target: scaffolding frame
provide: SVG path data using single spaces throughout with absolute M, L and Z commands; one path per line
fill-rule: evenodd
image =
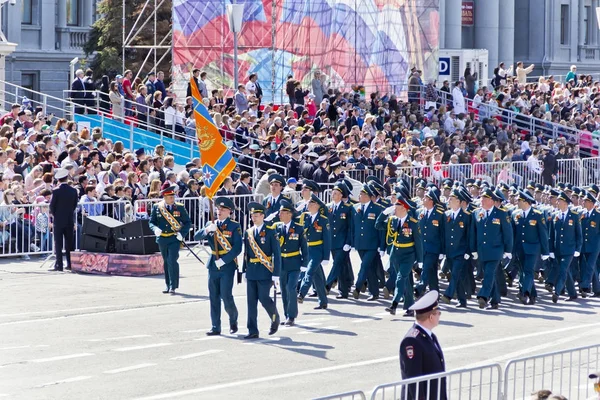
M 166 0 L 146 0 L 141 11 L 130 29 L 127 29 L 126 20 L 126 0 L 122 0 L 122 72 L 126 70 L 126 50 L 147 51 L 145 59 L 135 73 L 134 80 L 139 76 L 141 72 L 151 59 L 152 66 L 151 70 L 156 72 L 158 65 L 170 54 L 172 54 L 173 44 L 173 31 L 172 26 L 168 33 L 162 38 L 157 37 L 158 14 L 161 7 L 165 7 Z M 137 36 L 149 23 L 153 23 L 153 36 L 150 44 L 144 43 L 138 43 Z M 149 13 L 141 24 L 140 22 L 149 8 L 150 4 L 154 4 Z M 159 51 L 165 52 L 159 55 Z M 168 12 L 171 13 L 171 8 Z

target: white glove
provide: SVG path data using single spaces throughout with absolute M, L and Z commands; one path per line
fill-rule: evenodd
M 219 259 L 215 260 L 215 264 L 217 268 L 221 268 L 221 267 L 226 264 L 225 263 L 220 257 Z
M 217 229 L 217 225 L 211 222 L 205 227 L 205 232 L 208 233 L 215 232 Z
M 441 260 L 446 256 L 444 254 L 440 254 L 439 256 L 439 260 Z
M 467 253 L 464 254 L 464 259 L 467 260 L 469 260 L 470 259 L 470 255 Z
M 353 247 L 351 247 L 351 249 L 352 251 L 357 250 Z
M 476 260 L 478 259 L 478 254 L 477 252 L 473 252 L 472 255 L 473 259 Z
M 277 276 L 273 276 L 272 278 L 272 282 L 273 282 L 275 287 L 279 287 L 280 285 L 280 278 Z
M 421 262 L 417 264 L 419 269 L 422 269 L 423 267 L 423 263 Z
M 549 255 L 542 255 L 541 257 L 542 261 L 546 261 L 549 257 Z
M 156 227 L 153 230 L 154 233 L 156 237 L 159 237 L 161 235 L 162 231 L 160 228 Z
M 301 272 L 305 272 L 309 269 L 306 267 L 302 266 L 300 269 Z
M 264 219 L 265 222 L 269 222 L 273 220 L 277 215 L 277 213 L 271 213 L 270 215 L 265 218 Z
M 245 281 L 247 284 L 246 273 L 243 273 L 242 275 L 242 279 L 244 283 Z
M 380 258 L 383 258 L 386 253 L 384 252 L 386 251 L 380 250 L 379 252 Z
M 575 251 L 574 253 L 574 257 L 576 258 L 580 256 L 580 252 Z
M 351 246 L 346 244 L 346 245 L 343 246 L 343 251 L 348 252 L 351 250 Z
M 181 242 L 185 241 L 184 240 L 183 237 L 179 231 L 176 236 L 177 239 Z
M 552 251 L 550 254 L 549 252 L 549 258 L 554 259 L 555 259 L 555 255 Z
M 390 215 L 394 213 L 395 211 L 395 206 L 392 206 L 388 207 L 382 212 L 386 215 Z
M 504 254 L 503 252 L 503 258 L 508 258 L 510 261 L 512 258 L 512 253 L 505 252 Z

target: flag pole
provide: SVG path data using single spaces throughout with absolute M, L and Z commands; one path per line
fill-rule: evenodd
M 209 215 L 211 222 L 211 223 L 215 224 L 214 213 L 214 204 L 212 198 L 213 197 L 209 197 Z M 217 260 L 221 257 L 219 257 L 219 253 L 217 245 L 217 239 L 216 234 L 213 234 L 213 241 L 215 252 L 215 260 Z

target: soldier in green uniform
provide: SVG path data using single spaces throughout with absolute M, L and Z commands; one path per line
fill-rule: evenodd
M 174 295 L 179 285 L 179 267 L 178 260 L 180 247 L 185 235 L 187 235 L 191 227 L 191 222 L 188 214 L 183 204 L 175 202 L 175 194 L 178 189 L 178 186 L 171 186 L 161 191 L 162 201 L 153 205 L 149 222 L 149 226 L 153 231 L 157 238 L 156 240 L 163 258 L 166 288 L 162 293 L 170 293 Z
M 195 234 L 195 240 L 207 240 L 208 245 L 211 249 L 211 255 L 207 261 L 208 275 L 208 283 L 211 313 L 212 329 L 206 333 L 208 336 L 221 335 L 221 300 L 223 300 L 225 310 L 229 316 L 231 335 L 238 331 L 238 311 L 234 301 L 232 292 L 237 265 L 237 257 L 242 251 L 242 238 L 240 224 L 229 217 L 236 208 L 232 200 L 226 197 L 217 197 L 214 201 L 217 211 L 217 223 L 210 222 Z
M 290 326 L 294 326 L 298 313 L 298 307 L 296 297 L 296 287 L 299 280 L 300 272 L 301 267 L 306 267 L 308 263 L 308 252 L 306 240 L 304 233 L 304 227 L 298 223 L 293 219 L 295 210 L 293 204 L 289 201 L 283 199 L 280 203 L 279 222 L 275 224 L 275 228 L 278 234 L 281 248 L 282 265 L 280 278 L 283 307 L 286 320 L 282 325 Z
M 271 226 L 267 226 L 264 221 L 265 217 L 265 207 L 259 203 L 251 202 L 247 204 L 251 214 L 253 226 L 244 232 L 244 252 L 243 272 L 247 285 L 248 320 L 247 325 L 249 333 L 244 339 L 259 339 L 257 320 L 257 306 L 259 301 L 268 313 L 271 323 L 269 335 L 276 333 L 280 323 L 280 318 L 275 304 L 270 295 L 270 288 L 274 285 L 279 287 L 279 277 L 281 269 L 281 251 L 276 230 Z

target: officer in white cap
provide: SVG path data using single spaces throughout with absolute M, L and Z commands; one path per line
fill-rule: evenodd
M 402 379 L 406 379 L 444 372 L 445 364 L 443 352 L 436 336 L 432 331 L 439 323 L 441 312 L 438 308 L 439 293 L 433 290 L 428 292 L 409 308 L 415 312 L 415 322 L 400 344 L 400 363 Z M 428 382 L 426 381 L 418 384 L 419 399 L 432 399 L 447 400 L 445 379 L 435 379 Z M 404 394 L 400 398 L 417 399 L 417 384 L 407 385 L 408 395 Z M 438 389 L 440 394 L 438 398 Z

